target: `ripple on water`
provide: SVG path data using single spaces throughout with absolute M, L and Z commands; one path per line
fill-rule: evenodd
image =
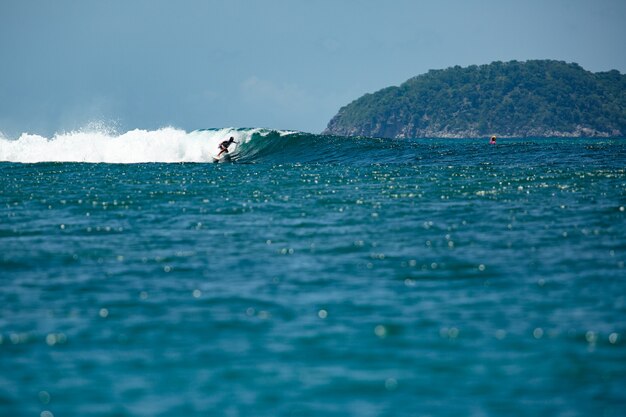
M 503 414 L 624 415 L 624 333 L 625 167 L 622 143 L 511 141 L 492 149 L 464 140 L 396 142 L 382 157 L 397 153 L 400 162 L 331 164 L 268 162 L 251 165 L 157 164 L 0 164 L 4 187 L 0 187 L 0 283 L 0 366 L 12 372 L 0 374 L 0 414 L 109 415 L 190 415 L 199 414 L 254 415 L 438 415 Z

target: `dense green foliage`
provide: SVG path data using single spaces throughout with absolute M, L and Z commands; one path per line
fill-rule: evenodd
M 432 70 L 425 74 L 410 79 L 398 87 L 390 87 L 364 96 L 342 108 L 330 122 L 325 133 L 387 137 L 476 137 L 494 134 L 501 136 L 626 136 L 626 76 L 616 71 L 592 73 L 575 64 L 546 60 L 523 61 L 515 61 L 463 68 L 458 66 L 442 70 Z

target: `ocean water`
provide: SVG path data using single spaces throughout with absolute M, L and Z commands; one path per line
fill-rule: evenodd
M 332 137 L 257 129 L 216 129 L 190 132 L 171 128 L 118 134 L 104 131 L 73 132 L 49 138 L 32 135 L 0 140 L 0 352 L 0 416 L 626 416 L 626 142 L 621 139 L 501 139 L 495 147 L 482 140 L 388 140 Z M 233 134 L 239 142 L 233 152 L 233 163 L 209 164 L 218 142 Z

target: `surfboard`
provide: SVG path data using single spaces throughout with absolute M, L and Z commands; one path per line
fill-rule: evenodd
M 231 160 L 230 154 L 228 153 L 223 153 L 218 159 L 216 156 L 212 156 L 213 163 L 217 163 L 230 162 Z

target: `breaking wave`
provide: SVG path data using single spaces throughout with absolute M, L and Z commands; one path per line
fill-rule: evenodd
M 135 129 L 122 134 L 115 134 L 104 129 L 100 130 L 78 131 L 66 133 L 59 133 L 50 138 L 38 135 L 25 133 L 15 140 L 0 137 L 0 161 L 20 162 L 24 163 L 45 162 L 129 163 L 162 162 L 166 163 L 185 162 L 212 162 L 212 157 L 218 153 L 218 146 L 220 142 L 232 136 L 239 143 L 230 148 L 232 154 L 237 155 L 239 149 L 245 149 L 246 145 L 254 139 L 258 139 L 271 134 L 280 137 L 293 132 L 258 129 L 210 129 L 187 132 L 178 128 L 167 127 L 155 130 L 147 130 Z

